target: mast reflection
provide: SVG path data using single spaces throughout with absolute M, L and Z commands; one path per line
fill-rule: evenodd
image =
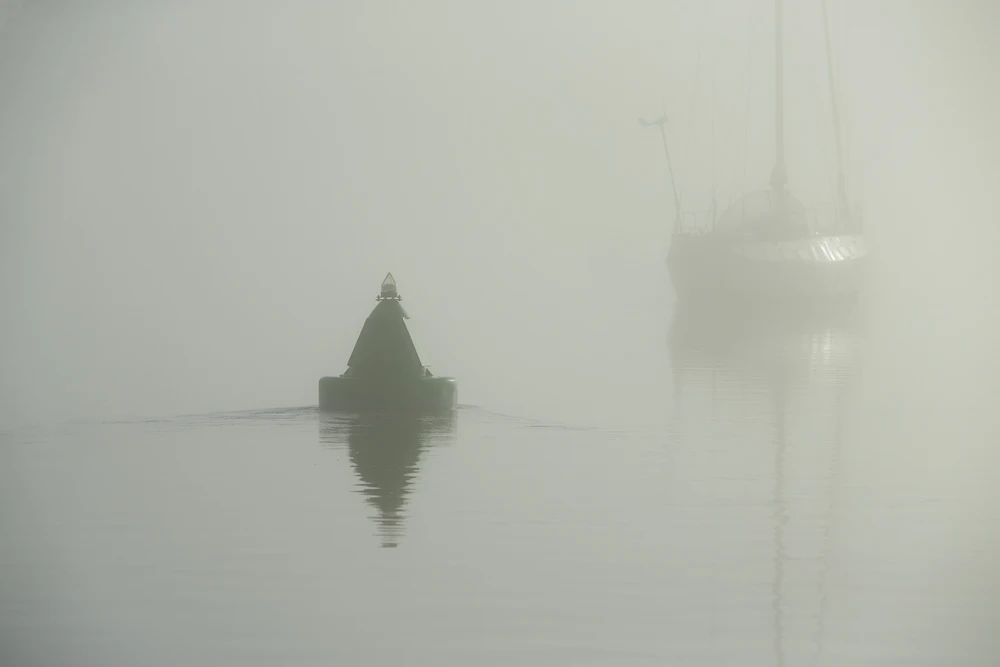
M 826 574 L 829 566 L 831 545 L 829 526 L 835 512 L 835 490 L 838 485 L 848 396 L 860 377 L 860 343 L 863 330 L 859 306 L 844 304 L 799 309 L 785 308 L 754 309 L 736 304 L 720 307 L 679 304 L 671 324 L 668 341 L 675 386 L 673 422 L 688 421 L 688 416 L 703 414 L 689 408 L 692 401 L 707 395 L 711 405 L 707 422 L 728 421 L 745 424 L 746 420 L 725 412 L 748 402 L 747 390 L 765 393 L 768 416 L 766 425 L 756 421 L 757 429 L 768 434 L 772 448 L 773 485 L 771 492 L 773 535 L 773 576 L 771 594 L 774 657 L 777 665 L 786 664 L 786 571 L 794 563 L 801 570 L 801 553 L 790 560 L 786 553 L 786 537 L 797 511 L 804 513 L 808 508 L 796 507 L 802 494 L 789 495 L 789 484 L 812 483 L 812 475 L 804 470 L 810 462 L 823 461 L 828 490 L 809 492 L 829 498 L 820 518 L 824 537 L 818 553 L 816 627 L 813 639 L 812 663 L 821 658 L 826 611 Z M 695 439 L 700 423 L 686 428 L 671 427 L 675 438 L 682 443 Z M 833 423 L 816 426 L 817 416 L 824 413 L 833 417 Z M 789 428 L 789 421 L 810 427 L 808 434 Z M 790 464 L 790 457 L 800 465 Z
M 326 447 L 341 448 L 346 444 L 349 458 L 359 482 L 356 489 L 375 511 L 374 518 L 382 548 L 396 547 L 404 533 L 405 506 L 420 472 L 422 455 L 430 448 L 450 441 L 454 435 L 456 422 L 455 412 L 440 415 L 424 416 L 404 414 L 370 413 L 354 415 L 326 414 L 320 417 L 320 442 Z

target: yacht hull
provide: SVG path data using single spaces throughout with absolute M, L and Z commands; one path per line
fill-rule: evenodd
M 807 245 L 766 248 L 761 244 L 742 244 L 720 243 L 710 238 L 694 236 L 679 236 L 674 239 L 667 259 L 668 269 L 675 291 L 680 299 L 720 297 L 805 300 L 855 298 L 861 291 L 868 262 L 868 254 L 858 242 L 851 246 L 850 252 L 837 252 L 837 256 L 826 257 L 819 250 L 814 257 Z

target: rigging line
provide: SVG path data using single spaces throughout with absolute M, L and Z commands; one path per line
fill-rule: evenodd
M 711 73 L 710 77 L 711 85 L 711 162 L 711 228 L 714 232 L 717 216 L 716 191 L 716 136 L 715 132 L 716 120 L 716 61 L 713 57 L 710 69 Z
M 748 11 L 747 24 L 746 90 L 744 116 L 743 159 L 743 169 L 741 187 L 740 189 L 741 193 L 742 207 L 741 220 L 745 219 L 746 210 L 745 196 L 748 153 L 748 138 L 751 80 L 752 73 L 751 60 L 753 37 L 754 13 L 752 5 Z
M 837 3 L 840 13 L 840 23 L 841 29 L 836 33 L 837 41 L 837 70 L 839 74 L 841 94 L 851 89 L 850 77 L 851 67 L 851 60 L 845 47 L 848 42 L 846 36 L 849 26 L 848 13 L 843 4 Z M 841 109 L 842 113 L 843 145 L 843 161 L 846 179 L 850 176 L 852 133 L 851 119 L 846 112 L 846 99 L 842 98 L 845 108 Z M 856 192 L 857 184 L 851 182 L 851 192 Z
M 696 66 L 691 88 L 691 100 L 687 128 L 688 142 L 692 141 L 692 137 L 695 135 L 694 128 L 694 122 L 697 117 L 696 110 L 701 71 L 702 45 L 707 20 L 703 16 L 700 29 L 696 41 L 697 46 L 696 51 Z M 690 145 L 685 145 L 682 151 L 683 159 L 690 153 Z
M 837 156 L 831 151 L 828 142 L 818 140 L 813 149 L 817 158 L 818 177 L 823 180 L 830 196 L 831 213 L 836 221 L 838 206 L 837 202 L 838 182 Z M 812 137 L 826 136 L 826 127 L 831 118 L 827 104 L 827 96 L 817 87 L 809 97 L 812 103 L 813 111 L 810 115 L 814 126 Z M 822 200 L 815 201 L 810 207 L 816 222 L 820 222 L 821 208 L 822 210 L 823 224 L 826 224 L 827 205 L 826 200 L 827 195 L 817 191 L 815 196 L 823 196 Z

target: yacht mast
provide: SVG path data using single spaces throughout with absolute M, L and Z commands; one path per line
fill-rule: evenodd
M 830 39 L 827 5 L 826 0 L 821 0 L 829 88 L 831 100 L 832 116 L 836 146 L 838 199 L 839 208 L 837 212 L 841 222 L 848 214 L 848 198 L 842 154 L 841 127 L 838 109 Z
M 771 178 L 772 188 L 778 193 L 783 192 L 787 181 L 787 177 L 785 165 L 783 124 L 783 0 L 775 0 L 775 122 L 776 144 L 776 162 Z

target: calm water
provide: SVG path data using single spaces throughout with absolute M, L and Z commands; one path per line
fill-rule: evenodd
M 329 416 L 305 407 L 110 423 L 81 422 L 4 433 L 0 455 L 4 532 L 0 570 L 4 665 L 514 665 L 995 665 L 1000 652 L 995 555 L 1000 544 L 994 476 L 995 400 L 989 363 L 941 329 L 897 327 L 885 308 L 777 320 L 724 318 L 654 306 L 667 329 L 621 352 L 627 384 L 606 367 L 608 386 L 594 389 L 610 406 L 604 414 L 579 409 L 572 421 L 503 414 L 487 405 L 463 405 L 453 419 Z

